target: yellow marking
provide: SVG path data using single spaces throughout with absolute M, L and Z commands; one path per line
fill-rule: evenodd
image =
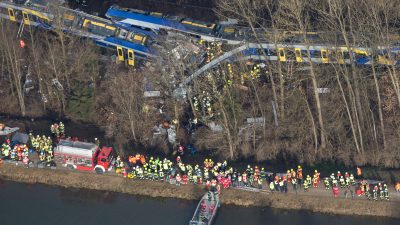
M 50 18 L 42 13 L 40 12 L 29 9 L 24 9 L 25 12 L 32 15 L 37 16 L 37 17 L 48 21 L 49 22 L 50 22 Z
M 368 52 L 367 51 L 355 48 L 352 49 L 352 50 L 354 53 L 363 55 L 368 56 Z
M 28 13 L 24 11 L 22 11 L 23 19 L 24 24 L 26 25 L 30 25 L 30 21 Z
M 296 61 L 299 62 L 303 62 L 302 54 L 301 53 L 301 49 L 299 48 L 295 48 L 295 53 Z
M 226 33 L 234 33 L 235 29 L 231 27 L 226 27 L 226 29 L 225 27 L 223 32 Z
M 215 29 L 213 28 L 217 25 L 215 24 L 210 24 L 210 26 L 206 25 L 193 22 L 189 21 L 182 21 L 183 24 L 186 24 L 194 26 L 206 28 L 211 29 Z
M 15 22 L 16 20 L 15 13 L 13 9 L 12 8 L 8 8 L 9 20 L 10 18 L 10 20 Z
M 135 35 L 134 37 L 134 41 L 135 40 L 140 42 L 143 41 L 143 37 L 139 35 Z
M 156 12 L 151 12 L 150 15 L 161 16 L 162 16 L 162 13 Z
M 128 50 L 128 65 L 133 66 L 134 66 L 134 51 L 132 50 Z
M 64 19 L 69 20 L 74 20 L 75 18 L 75 16 L 73 15 L 69 15 L 71 14 L 64 13 L 64 17 L 63 15 Z
M 285 62 L 286 61 L 286 57 L 285 50 L 284 48 L 278 48 L 278 53 L 279 61 Z
M 345 63 L 344 56 L 344 50 L 337 50 L 336 54 L 337 60 L 339 64 L 343 64 Z
M 120 61 L 124 61 L 124 55 L 123 48 L 121 47 L 117 47 L 117 52 L 118 60 Z
M 321 59 L 323 63 L 329 63 L 328 53 L 326 49 L 321 49 Z
M 86 19 L 85 18 L 83 25 L 83 27 L 87 28 L 91 23 L 92 25 L 105 28 L 109 30 L 115 31 L 116 29 L 116 27 L 110 26 L 106 24 L 99 22 L 94 21 Z

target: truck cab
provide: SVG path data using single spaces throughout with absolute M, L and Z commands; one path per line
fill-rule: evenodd
M 107 147 L 103 146 L 100 151 L 99 147 L 98 149 L 94 155 L 94 161 L 93 159 L 94 165 L 94 170 L 97 172 L 95 173 L 101 174 L 105 172 L 105 171 L 109 171 L 111 170 L 115 160 L 114 153 L 113 149 L 111 147 Z

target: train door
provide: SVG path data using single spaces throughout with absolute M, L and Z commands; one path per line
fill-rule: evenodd
M 303 60 L 300 48 L 295 48 L 294 51 L 295 49 L 295 53 L 296 61 L 299 62 L 303 62 Z
M 278 48 L 278 55 L 279 61 L 285 62 L 286 61 L 286 57 L 285 50 L 284 48 Z
M 30 23 L 29 14 L 26 12 L 22 11 L 23 19 L 24 24 L 26 25 L 30 25 Z
M 10 18 L 10 20 L 15 22 L 16 20 L 16 18 L 14 10 L 12 8 L 8 8 L 9 20 Z
M 321 49 L 321 57 L 322 63 L 329 63 L 328 52 L 326 49 Z
M 338 63 L 340 64 L 344 64 L 345 62 L 343 52 L 342 50 L 337 50 L 336 54 L 337 60 Z
M 124 52 L 122 47 L 117 47 L 117 51 L 118 61 L 124 61 Z
M 132 50 L 128 50 L 128 65 L 130 66 L 134 66 L 134 51 Z

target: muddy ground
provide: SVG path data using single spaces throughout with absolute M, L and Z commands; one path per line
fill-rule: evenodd
M 19 182 L 32 183 L 38 183 L 68 187 L 89 189 L 118 192 L 130 194 L 154 197 L 164 197 L 197 200 L 204 194 L 205 190 L 203 187 L 193 185 L 177 186 L 164 183 L 144 180 L 132 180 L 125 178 L 112 175 L 100 175 L 90 172 L 71 171 L 60 169 L 55 170 L 32 168 L 27 169 L 13 164 L 4 163 L 0 167 L 0 178 Z M 268 207 L 284 209 L 307 210 L 314 212 L 347 215 L 381 216 L 386 217 L 400 218 L 400 199 L 398 193 L 392 193 L 393 201 L 369 201 L 362 199 L 333 199 L 330 193 L 321 189 L 312 190 L 305 194 L 283 193 L 253 192 L 234 189 L 227 189 L 222 191 L 221 203 L 249 207 Z

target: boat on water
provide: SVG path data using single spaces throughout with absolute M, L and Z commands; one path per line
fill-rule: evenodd
M 210 191 L 203 195 L 203 196 L 199 202 L 193 217 L 189 223 L 189 225 L 211 225 L 215 220 L 216 214 L 217 216 L 217 211 L 220 206 L 220 202 L 218 194 L 218 192 L 212 192 Z

